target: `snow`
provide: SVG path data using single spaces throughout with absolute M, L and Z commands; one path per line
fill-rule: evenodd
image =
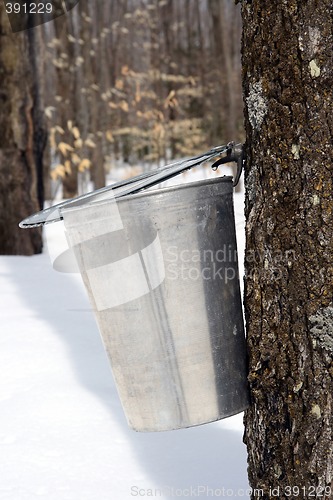
M 1 316 L 0 351 L 0 500 L 35 500 L 43 497 L 49 500 L 127 500 L 146 497 L 167 499 L 189 497 L 201 498 L 214 497 L 249 498 L 246 468 L 246 451 L 242 441 L 243 428 L 242 414 L 217 422 L 189 429 L 158 433 L 137 433 L 128 428 L 117 394 L 109 366 L 85 291 L 78 275 L 59 273 L 53 270 L 48 253 L 32 257 L 0 257 L 0 312 Z M 241 265 L 244 245 L 243 194 L 235 193 L 236 224 Z

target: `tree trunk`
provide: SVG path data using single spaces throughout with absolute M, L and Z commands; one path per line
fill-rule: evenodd
M 333 498 L 333 417 L 332 408 L 333 386 L 333 222 L 332 218 L 333 138 L 333 55 L 332 48 L 333 16 L 331 0 L 297 0 L 269 2 L 254 0 L 242 4 L 243 30 L 243 80 L 248 160 L 246 170 L 246 264 L 245 303 L 249 357 L 249 380 L 253 402 L 245 417 L 245 440 L 248 450 L 249 476 L 251 487 L 264 490 L 261 498 Z
M 45 134 L 43 133 L 42 120 L 37 108 L 41 105 L 41 95 L 37 91 L 37 85 L 33 81 L 32 62 L 33 56 L 30 45 L 28 32 L 12 34 L 4 6 L 0 4 L 0 95 L 1 99 L 0 114 L 0 254 L 14 255 L 19 254 L 29 255 L 41 252 L 42 246 L 41 230 L 37 229 L 24 231 L 18 227 L 18 223 L 24 218 L 41 208 L 43 202 L 42 169 L 42 155 L 45 144 Z

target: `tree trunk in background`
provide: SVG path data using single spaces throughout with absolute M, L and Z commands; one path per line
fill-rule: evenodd
M 73 10 L 70 13 L 56 19 L 53 23 L 55 37 L 59 42 L 56 46 L 55 52 L 57 61 L 56 66 L 56 97 L 52 91 L 52 100 L 56 98 L 56 103 L 52 102 L 55 106 L 57 110 L 57 116 L 58 124 L 63 128 L 64 133 L 60 140 L 71 145 L 73 141 L 72 134 L 67 125 L 69 121 L 73 121 L 73 125 L 77 126 L 76 114 L 77 110 L 76 82 L 78 67 L 76 58 L 80 49 L 77 38 L 74 37 Z M 78 174 L 77 165 L 72 164 L 70 169 L 62 179 L 64 198 L 72 198 L 78 194 Z M 66 159 L 60 158 L 61 163 Z
M 43 208 L 45 196 L 45 185 L 48 185 L 48 179 L 45 179 L 45 165 L 46 161 L 44 155 L 47 143 L 47 132 L 44 105 L 44 92 L 45 86 L 43 60 L 42 55 L 44 50 L 43 29 L 40 27 L 27 31 L 29 60 L 32 79 L 31 88 L 33 99 L 32 119 L 33 123 L 33 148 L 36 171 L 37 194 L 39 209 Z
M 218 64 L 215 67 L 215 73 L 216 83 L 215 88 L 216 94 L 214 99 L 216 104 L 212 111 L 214 116 L 214 134 L 215 132 L 214 142 L 218 143 L 218 137 L 228 137 L 227 142 L 232 141 L 231 129 L 233 129 L 233 123 L 234 117 L 230 115 L 230 102 L 228 98 L 228 79 L 232 76 L 228 72 L 226 50 L 225 42 L 227 38 L 223 36 L 222 23 L 225 21 L 221 15 L 222 11 L 220 0 L 209 0 L 208 5 L 212 21 L 212 34 L 214 42 L 214 53 Z
M 93 90 L 91 98 L 88 102 L 88 111 L 87 113 L 90 130 L 94 133 L 94 140 L 97 146 L 91 151 L 92 161 L 92 166 L 90 170 L 91 178 L 95 190 L 105 186 L 106 176 L 104 161 L 105 151 L 107 150 L 105 136 L 102 131 L 107 130 L 109 124 L 104 102 L 100 97 L 101 89 L 106 89 L 110 88 L 110 63 L 108 60 L 108 40 L 103 36 L 91 54 L 90 38 L 97 39 L 97 35 L 100 35 L 100 27 L 104 24 L 111 24 L 113 20 L 111 14 L 113 7 L 112 2 L 104 2 L 102 6 L 98 1 L 94 2 L 86 0 L 86 11 L 92 20 L 91 27 L 86 23 L 82 30 L 82 39 L 84 40 L 83 51 L 83 56 L 85 63 L 85 79 L 89 79 L 92 85 L 97 85 L 100 91 Z
M 332 498 L 333 456 L 333 415 L 332 410 L 333 388 L 333 221 L 332 215 L 333 141 L 333 54 L 332 50 L 333 16 L 331 0 L 297 0 L 270 2 L 255 0 L 242 4 L 243 28 L 243 77 L 248 159 L 246 171 L 246 210 L 247 228 L 245 305 L 247 326 L 252 404 L 246 415 L 245 441 L 248 449 L 250 486 L 263 489 L 264 493 L 260 498 Z
M 18 223 L 24 218 L 41 208 L 43 202 L 42 167 L 42 156 L 45 143 L 45 137 L 40 110 L 42 96 L 38 91 L 37 80 L 33 82 L 33 63 L 38 64 L 38 60 L 34 58 L 35 52 L 28 42 L 32 40 L 27 32 L 12 34 L 5 10 L 4 5 L 0 4 L 0 91 L 1 95 L 0 116 L 0 254 L 19 254 L 30 255 L 41 252 L 42 246 L 41 230 L 37 229 L 24 231 L 18 227 Z

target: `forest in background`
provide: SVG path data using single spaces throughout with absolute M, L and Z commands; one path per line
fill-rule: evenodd
M 48 145 L 46 149 L 44 181 L 46 199 L 53 198 L 56 185 L 63 184 L 63 197 L 71 197 L 84 190 L 89 179 L 95 189 L 104 186 L 106 173 L 123 163 L 147 169 L 177 157 L 190 156 L 216 145 L 244 138 L 242 106 L 240 49 L 241 29 L 240 9 L 231 0 L 81 0 L 78 5 L 66 15 L 32 30 L 38 40 L 38 63 L 40 71 L 40 91 L 43 97 L 48 138 Z

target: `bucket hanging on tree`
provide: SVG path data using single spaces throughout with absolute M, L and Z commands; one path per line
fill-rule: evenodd
M 22 222 L 21 227 L 63 218 L 69 243 L 75 254 L 80 271 L 94 309 L 104 345 L 108 354 L 121 401 L 130 427 L 139 431 L 157 431 L 183 428 L 218 420 L 242 411 L 248 406 L 247 363 L 239 280 L 233 202 L 233 180 L 229 176 L 172 187 L 147 191 L 146 188 L 178 173 L 226 151 L 228 155 L 217 163 L 233 160 L 234 149 L 229 146 L 222 151 L 221 147 L 201 156 L 129 180 L 46 210 Z

